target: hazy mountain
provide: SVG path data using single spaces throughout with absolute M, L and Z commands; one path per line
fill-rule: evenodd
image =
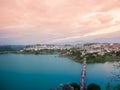
M 58 44 L 70 44 L 74 45 L 75 44 L 79 44 L 92 43 L 120 43 L 120 37 L 112 37 L 108 38 L 100 38 L 89 40 L 80 40 L 67 42 L 57 43 Z

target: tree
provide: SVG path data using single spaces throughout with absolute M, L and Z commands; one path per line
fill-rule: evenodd
M 71 86 L 74 87 L 74 90 L 80 90 L 80 88 L 78 84 L 76 83 L 72 83 Z
M 116 85 L 113 89 L 114 90 L 120 90 L 120 84 Z
M 100 86 L 96 84 L 92 83 L 88 85 L 87 90 L 101 90 Z
M 0 46 L 0 52 L 9 51 L 15 51 L 15 49 L 14 49 L 10 46 Z
M 113 90 L 111 89 L 112 87 L 110 83 L 107 83 L 106 88 L 106 90 Z
M 120 56 L 120 51 L 118 51 L 117 53 L 116 51 L 116 56 Z
M 106 90 L 120 90 L 120 84 L 118 84 L 114 86 L 109 83 L 107 83 L 106 88 Z

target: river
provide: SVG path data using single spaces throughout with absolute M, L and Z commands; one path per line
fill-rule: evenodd
M 79 84 L 82 65 L 68 58 L 64 58 L 60 57 L 57 55 L 36 55 L 28 54 L 30 55 L 18 54 L 3 54 L 1 55 L 0 56 L 0 90 L 48 90 L 51 88 L 58 88 L 60 84 L 62 84 L 76 82 Z M 113 66 L 113 62 L 107 62 L 105 63 L 99 63 L 91 64 L 87 64 L 86 82 L 86 86 L 91 83 L 95 83 L 100 85 L 102 89 L 103 90 L 105 90 L 105 85 L 106 87 L 107 82 L 111 82 L 111 71 L 112 73 L 114 69 Z

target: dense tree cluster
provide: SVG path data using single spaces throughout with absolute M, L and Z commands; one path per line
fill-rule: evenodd
M 94 83 L 92 83 L 88 85 L 87 90 L 101 90 L 100 86 Z
M 59 49 L 42 49 L 40 50 L 25 50 L 21 53 L 26 54 L 37 54 L 35 55 L 42 54 L 59 54 L 63 51 Z
M 90 83 L 86 88 L 86 90 L 102 90 L 100 86 L 101 85 L 99 85 L 95 83 Z M 105 90 L 120 90 L 120 84 L 118 84 L 114 86 L 112 84 L 108 83 L 107 82 Z M 80 90 L 80 88 L 79 84 L 75 83 L 72 83 L 71 85 L 74 89 L 75 90 Z
M 0 52 L 7 51 L 14 51 L 16 49 L 14 49 L 10 46 L 0 46 Z

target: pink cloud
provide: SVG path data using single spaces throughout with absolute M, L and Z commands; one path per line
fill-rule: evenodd
M 45 40 L 47 43 L 47 40 L 51 39 L 54 41 L 62 40 L 64 41 L 66 36 L 66 40 L 84 39 L 83 36 L 86 35 L 86 39 L 91 37 L 91 38 L 95 36 L 100 34 L 105 35 L 111 34 L 111 28 L 117 30 L 114 32 L 120 32 L 120 25 L 119 27 L 120 19 L 120 4 L 119 0 L 111 0 L 113 1 L 105 0 L 0 0 L 0 33 L 3 37 L 7 37 L 11 38 L 14 37 L 18 37 L 22 40 L 27 39 L 31 35 L 36 41 L 39 40 L 35 38 L 40 38 L 40 41 Z M 106 32 L 100 33 L 103 30 L 107 30 L 107 34 Z M 4 35 L 2 34 L 3 32 L 8 34 Z M 14 34 L 18 33 L 19 33 L 18 36 Z M 95 33 L 93 32 L 98 32 L 99 33 Z M 93 33 L 95 34 L 89 34 Z M 30 41 L 30 40 L 31 39 L 27 40 Z

